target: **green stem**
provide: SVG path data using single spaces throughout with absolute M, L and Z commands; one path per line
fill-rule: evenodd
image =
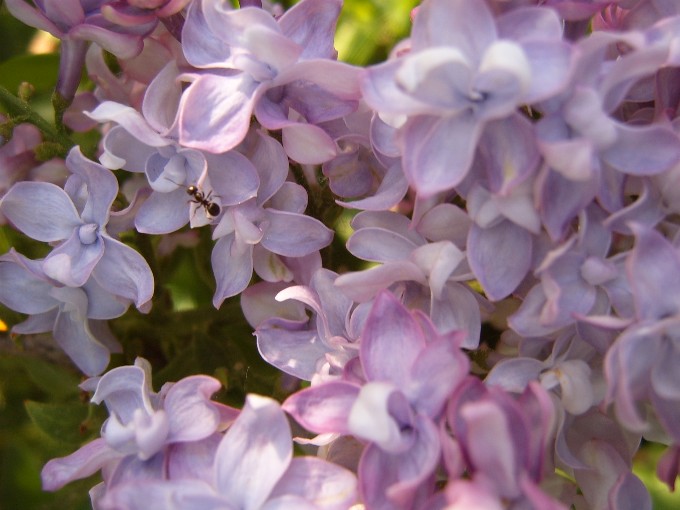
M 34 111 L 29 104 L 12 94 L 5 88 L 0 85 L 0 105 L 2 105 L 12 119 L 16 121 L 31 123 L 37 127 L 43 134 L 48 139 L 59 144 L 63 147 L 64 156 L 75 143 L 64 133 L 60 132 L 46 120 Z

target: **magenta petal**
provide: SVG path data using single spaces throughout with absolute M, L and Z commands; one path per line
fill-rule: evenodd
M 513 292 L 526 275 L 531 266 L 532 256 L 532 236 L 528 231 L 506 220 L 493 227 L 483 229 L 476 225 L 472 226 L 468 239 L 468 258 L 470 266 L 490 299 L 495 301 L 503 299 Z
M 282 408 L 294 418 L 299 423 L 308 430 L 315 433 L 328 433 L 349 434 L 348 418 L 351 409 L 359 394 L 360 387 L 344 381 L 332 381 L 302 390 L 292 395 L 283 403 Z
M 247 510 L 256 510 L 268 499 L 271 492 L 289 466 L 292 456 L 292 442 L 289 424 L 281 408 L 277 402 L 269 398 L 250 394 L 247 398 L 244 407 L 239 416 L 227 431 L 216 452 L 215 465 L 215 483 L 217 491 L 228 499 L 235 507 Z
M 87 477 L 93 474 L 109 463 L 121 457 L 121 454 L 113 450 L 105 443 L 104 439 L 99 438 L 85 445 L 69 456 L 50 460 L 42 469 L 41 475 L 43 490 L 54 491 L 59 489 L 71 481 Z

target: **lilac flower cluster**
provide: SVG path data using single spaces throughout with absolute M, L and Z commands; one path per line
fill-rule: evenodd
M 680 56 L 680 4 L 674 0 L 424 0 L 414 12 L 410 37 L 397 44 L 386 61 L 363 69 L 338 61 L 333 39 L 342 0 L 301 0 L 288 10 L 255 0 L 236 8 L 217 0 L 7 0 L 9 11 L 25 23 L 47 30 L 63 41 L 58 94 L 72 100 L 84 65 L 96 86 L 81 125 L 96 124 L 103 134 L 95 163 L 73 146 L 66 159 L 67 179 L 35 173 L 26 181 L 38 133 L 22 126 L 1 149 L 0 219 L 52 250 L 35 261 L 13 250 L 0 257 L 0 304 L 30 316 L 13 333 L 49 332 L 88 379 L 81 387 L 110 412 L 99 439 L 44 466 L 43 485 L 48 491 L 100 471 L 104 481 L 90 491 L 95 509 L 349 509 L 569 509 L 651 509 L 650 495 L 630 467 L 643 439 L 668 446 L 657 474 L 672 489 L 680 469 Z M 211 232 L 215 308 L 237 296 L 264 360 L 299 382 L 282 403 L 251 393 L 241 411 L 210 400 L 221 384 L 207 375 L 190 376 L 153 393 L 147 361 L 105 370 L 121 345 L 107 325 L 134 306 L 149 313 L 160 275 L 126 238 L 178 239 L 186 225 Z M 330 205 L 358 210 L 345 248 L 353 258 L 353 272 L 320 252 L 332 243 L 335 223 L 325 214 Z M 295 439 L 309 455 L 294 457 L 287 414 L 309 433 Z M 105 64 L 104 49 L 119 58 L 118 75 Z

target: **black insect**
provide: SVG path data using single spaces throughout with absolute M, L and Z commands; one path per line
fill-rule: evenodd
M 198 189 L 198 186 L 190 185 L 187 189 L 187 194 L 193 197 L 192 203 L 195 203 L 201 205 L 209 216 L 214 217 L 218 216 L 220 214 L 221 210 L 220 206 L 216 203 L 210 200 L 212 194 L 212 190 L 206 194 Z

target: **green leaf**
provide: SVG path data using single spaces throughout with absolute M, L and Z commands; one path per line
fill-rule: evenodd
M 49 363 L 37 358 L 23 357 L 22 360 L 23 367 L 32 381 L 42 390 L 48 394 L 57 398 L 62 399 L 79 395 L 80 390 L 78 389 L 79 379 L 73 372 L 59 366 Z
M 59 54 L 40 54 L 38 55 L 23 55 L 15 57 L 0 63 L 0 86 L 4 87 L 11 92 L 16 94 L 21 83 L 28 82 L 35 86 L 35 95 L 47 94 L 51 94 L 56 83 L 59 66 Z
M 50 437 L 57 441 L 71 443 L 76 445 L 82 443 L 86 436 L 83 426 L 88 416 L 88 406 L 81 403 L 77 403 L 48 404 L 31 401 L 26 401 L 25 406 L 26 410 L 32 421 L 40 430 Z

